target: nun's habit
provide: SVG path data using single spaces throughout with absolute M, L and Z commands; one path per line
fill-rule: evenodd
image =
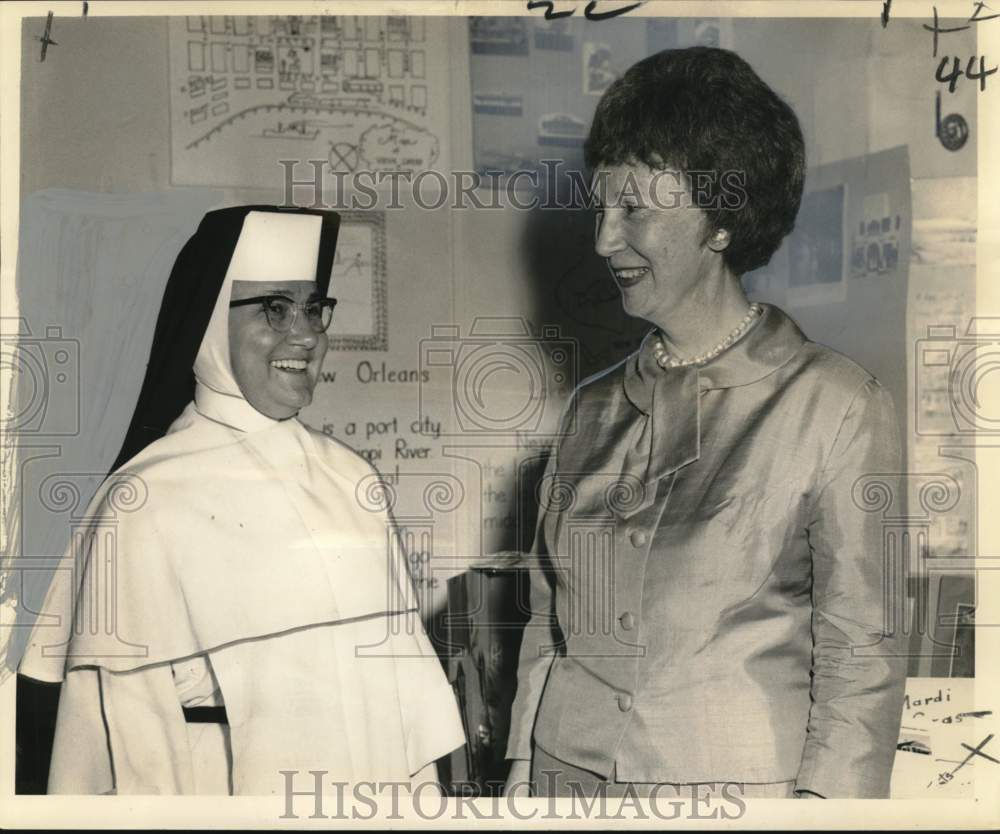
M 209 213 L 179 256 L 164 296 L 146 380 L 118 465 L 88 509 L 94 533 L 73 543 L 46 599 L 42 617 L 21 664 L 20 673 L 45 681 L 63 681 L 48 793 L 206 794 L 260 795 L 285 791 L 283 771 L 298 771 L 295 788 L 313 785 L 309 770 L 326 771 L 328 780 L 406 780 L 465 741 L 453 694 L 418 617 L 415 597 L 387 510 L 372 498 L 376 477 L 367 462 L 338 442 L 306 427 L 295 417 L 278 422 L 255 410 L 240 393 L 229 362 L 228 319 L 231 281 L 316 280 L 325 293 L 332 264 L 338 217 L 332 213 L 241 207 Z

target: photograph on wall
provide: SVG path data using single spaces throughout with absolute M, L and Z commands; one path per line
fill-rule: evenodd
M 610 48 L 605 44 L 587 41 L 584 45 L 583 56 L 583 88 L 585 93 L 589 95 L 602 95 L 617 76 L 611 67 L 612 57 Z
M 854 233 L 851 254 L 851 277 L 855 279 L 875 276 L 895 270 L 899 262 L 899 240 L 901 217 L 897 210 L 895 213 L 890 205 L 889 195 L 883 192 L 865 196 L 863 214 Z

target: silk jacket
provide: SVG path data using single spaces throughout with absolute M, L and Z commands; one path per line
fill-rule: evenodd
M 905 670 L 898 618 L 899 569 L 884 552 L 880 515 L 865 510 L 864 489 L 891 488 L 900 463 L 897 425 L 890 397 L 878 381 L 848 358 L 807 340 L 792 321 L 775 307 L 765 306 L 761 318 L 738 343 L 702 368 L 659 369 L 648 337 L 637 354 L 580 385 L 568 406 L 558 444 L 543 477 L 531 588 L 531 617 L 524 632 L 507 757 L 528 760 L 535 744 L 559 759 L 622 782 L 795 782 L 795 787 L 829 797 L 886 797 L 901 713 Z

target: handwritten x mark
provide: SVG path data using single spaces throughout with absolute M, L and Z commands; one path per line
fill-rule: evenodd
M 982 752 L 982 748 L 993 738 L 993 734 L 991 734 L 974 748 L 967 744 L 962 743 L 961 746 L 970 751 L 970 755 L 963 761 L 963 764 L 968 761 L 974 756 L 978 755 L 994 763 L 1000 764 L 1000 760 Z

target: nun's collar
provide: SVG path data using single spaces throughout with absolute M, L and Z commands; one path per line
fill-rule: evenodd
M 244 432 L 255 432 L 271 428 L 282 422 L 269 417 L 258 411 L 243 398 L 218 392 L 198 381 L 195 392 L 195 407 L 199 413 L 207 418 Z
M 779 309 L 771 305 L 762 304 L 762 314 L 744 336 L 730 348 L 705 365 L 697 369 L 699 391 L 737 387 L 752 384 L 769 375 L 789 361 L 807 339 L 793 321 Z M 639 349 L 626 362 L 624 385 L 626 396 L 643 413 L 649 414 L 653 386 L 659 377 L 678 373 L 678 369 L 662 370 L 657 363 L 652 349 L 656 339 L 655 330 L 646 335 Z

